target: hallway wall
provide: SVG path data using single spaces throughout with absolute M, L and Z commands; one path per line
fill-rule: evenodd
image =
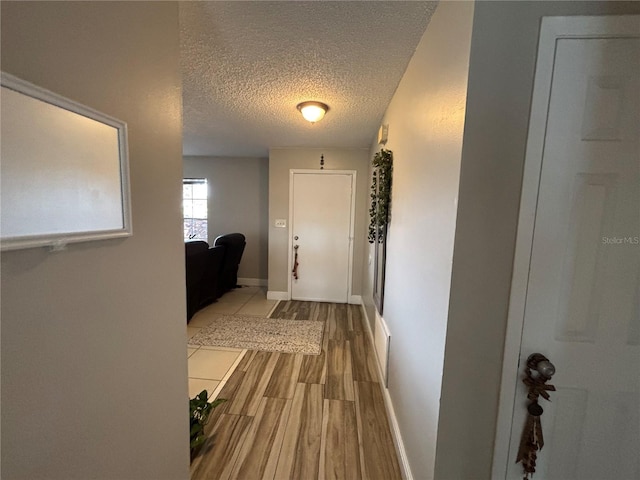
M 459 174 L 461 159 L 471 32 L 474 4 L 470 2 L 440 2 L 381 122 L 389 125 L 389 139 L 385 148 L 392 150 L 394 155 L 391 218 L 388 239 L 384 318 L 390 330 L 391 340 L 389 363 L 389 394 L 394 408 L 413 478 L 422 480 L 434 478 L 434 468 L 440 398 L 440 391 L 447 322 L 451 268 L 456 217 Z M 365 265 L 367 295 L 363 296 L 368 317 L 372 321 L 371 268 Z M 381 147 L 373 145 L 371 155 Z
M 1 478 L 6 479 L 131 479 L 176 480 L 189 478 L 189 447 L 187 401 L 187 367 L 185 321 L 184 252 L 181 221 L 181 79 L 179 67 L 178 8 L 176 2 L 1 2 L 1 69 L 128 123 L 133 237 L 71 244 L 63 251 L 53 253 L 42 247 L 1 253 L 2 453 Z
M 345 148 L 275 148 L 270 150 L 269 159 L 269 270 L 268 292 L 286 292 L 290 273 L 288 269 L 289 249 L 288 242 L 289 228 L 274 228 L 275 219 L 289 219 L 289 169 L 320 169 L 320 154 L 324 155 L 326 170 L 357 170 L 356 187 L 356 209 L 352 288 L 352 295 L 360 295 L 362 286 L 362 271 L 364 236 L 367 209 L 368 187 L 367 183 L 368 159 L 367 149 Z
M 480 2 L 441 2 L 381 123 L 389 123 L 389 147 L 395 155 L 392 215 L 389 238 L 387 284 L 384 317 L 391 331 L 390 376 L 389 391 L 414 479 L 490 479 L 501 370 L 520 192 L 540 19 L 546 15 L 595 15 L 640 14 L 639 2 L 538 2 Z M 371 295 L 372 267 L 364 264 L 363 301 L 370 321 L 375 311 Z M 371 155 L 381 147 L 373 145 Z M 460 172 L 460 184 L 454 180 Z

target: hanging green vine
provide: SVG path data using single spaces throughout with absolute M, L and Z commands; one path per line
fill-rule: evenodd
M 389 220 L 391 197 L 392 171 L 393 154 L 390 150 L 382 149 L 375 154 L 372 163 L 374 173 L 372 177 L 371 194 L 369 235 L 368 234 L 369 243 L 374 243 L 378 237 L 378 242 L 382 242 L 383 238 L 383 231 Z

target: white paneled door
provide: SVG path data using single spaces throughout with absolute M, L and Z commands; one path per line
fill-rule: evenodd
M 550 402 L 540 399 L 544 448 L 538 454 L 534 480 L 640 479 L 640 316 L 639 303 L 640 265 L 640 16 L 621 17 L 584 17 L 543 19 L 527 152 L 501 402 L 501 419 L 497 428 L 511 431 L 497 433 L 496 458 L 507 460 L 504 466 L 494 464 L 494 472 L 506 472 L 506 479 L 522 479 L 523 467 L 515 462 L 527 413 L 527 392 L 521 380 L 527 357 L 536 351 L 546 356 L 557 368 L 549 383 L 556 385 Z M 501 458 L 501 442 L 508 446 L 508 454 Z M 510 410 L 510 426 L 504 422 L 503 413 Z M 509 366 L 510 349 L 519 350 Z
M 355 172 L 335 171 L 292 171 L 291 176 L 292 193 L 291 198 L 291 227 L 290 231 L 291 259 L 291 297 L 295 300 L 306 300 L 348 303 L 352 250 L 354 197 L 355 191 Z

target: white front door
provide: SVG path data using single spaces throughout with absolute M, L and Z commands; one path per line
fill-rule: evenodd
M 291 177 L 292 191 L 290 240 L 292 261 L 291 298 L 295 300 L 305 300 L 347 303 L 349 298 L 350 271 L 353 228 L 353 214 L 355 187 L 355 172 L 331 171 L 293 171 Z
M 499 421 L 497 434 L 494 477 L 520 480 L 523 476 L 522 466 L 515 463 L 527 411 L 527 391 L 521 380 L 526 360 L 534 352 L 542 353 L 556 366 L 556 373 L 548 383 L 556 385 L 550 403 L 541 398 L 544 447 L 538 454 L 534 480 L 640 479 L 640 17 L 605 17 L 545 18 L 542 26 L 529 135 L 514 274 Z M 509 426 L 503 416 L 510 415 Z M 512 350 L 519 351 L 515 360 Z

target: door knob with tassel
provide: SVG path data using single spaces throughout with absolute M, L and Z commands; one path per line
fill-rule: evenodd
M 555 386 L 545 384 L 555 373 L 555 367 L 543 354 L 535 353 L 528 357 L 526 364 L 523 382 L 528 388 L 527 398 L 531 401 L 527 407 L 527 417 L 517 454 L 516 463 L 521 462 L 524 470 L 524 480 L 528 480 L 535 471 L 537 456 L 537 452 L 542 450 L 544 443 L 540 418 L 544 410 L 538 403 L 539 395 L 550 402 L 548 391 L 555 391 Z
M 299 279 L 298 278 L 298 264 L 299 266 L 298 259 L 298 251 L 299 245 L 295 244 L 294 247 L 295 254 L 294 255 L 294 265 L 292 270 L 292 274 L 295 280 Z M 296 235 L 295 239 L 297 240 L 298 237 Z

